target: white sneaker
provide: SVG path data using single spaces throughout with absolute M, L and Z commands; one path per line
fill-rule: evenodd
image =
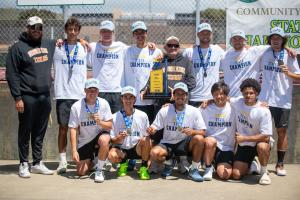
M 105 178 L 103 171 L 101 170 L 96 169 L 95 173 L 95 177 L 94 181 L 97 183 L 101 183 L 104 182 Z
M 181 156 L 180 158 L 180 162 L 178 164 L 178 170 L 181 171 L 179 172 L 183 174 L 185 173 L 189 170 L 190 164 L 187 159 L 186 156 Z
M 203 179 L 206 181 L 211 181 L 212 179 L 213 174 L 214 170 L 214 168 L 212 165 L 211 167 L 205 168 L 205 173 L 204 171 Z
M 50 170 L 46 167 L 42 161 L 41 160 L 39 164 L 34 164 L 36 165 L 31 166 L 31 173 L 35 173 L 39 174 L 50 175 L 54 174 L 54 171 Z
M 287 175 L 287 171 L 285 170 L 283 166 L 279 166 L 277 167 L 276 168 L 276 174 L 279 176 L 286 176 Z
M 106 159 L 103 169 L 104 170 L 109 172 L 111 170 L 112 166 L 111 162 L 107 159 Z
M 268 172 L 265 172 L 261 177 L 259 181 L 259 184 L 264 185 L 270 185 L 271 184 L 271 180 L 268 174 Z
M 59 165 L 57 169 L 57 174 L 61 174 L 66 172 L 67 171 L 67 167 L 68 163 L 65 161 L 61 161 L 60 160 Z
M 25 178 L 30 178 L 29 166 L 27 162 L 22 162 L 19 166 L 19 172 L 18 172 L 20 177 Z
M 253 160 L 250 166 L 250 168 L 248 174 L 261 174 L 261 167 L 258 161 L 256 160 L 257 159 Z

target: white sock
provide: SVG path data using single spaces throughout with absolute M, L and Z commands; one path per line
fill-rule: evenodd
M 173 159 L 168 159 L 170 160 L 165 160 L 164 164 L 168 165 L 172 165 L 173 161 Z
M 199 163 L 197 162 L 192 161 L 192 164 L 191 169 L 198 169 Z
M 105 163 L 105 160 L 99 160 L 98 158 L 97 168 L 98 170 L 102 170 Z
M 67 162 L 66 159 L 66 152 L 62 153 L 59 153 L 60 161 Z
M 261 175 L 262 175 L 267 172 L 267 166 L 261 166 Z

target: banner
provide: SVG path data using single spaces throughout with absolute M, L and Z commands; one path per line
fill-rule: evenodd
M 282 28 L 289 39 L 288 46 L 295 49 L 300 54 L 300 1 L 298 0 L 227 0 L 227 13 L 226 36 L 226 43 L 229 45 L 230 36 L 231 32 L 238 29 L 244 31 L 247 37 L 247 41 L 249 45 L 253 46 L 266 44 L 266 40 L 271 28 L 277 26 Z

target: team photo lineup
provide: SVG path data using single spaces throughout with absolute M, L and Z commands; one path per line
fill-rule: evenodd
M 270 29 L 267 39 L 267 45 L 248 46 L 246 34 L 243 30 L 235 30 L 230 33 L 230 47 L 225 51 L 222 45 L 212 44 L 214 31 L 209 23 L 200 23 L 195 32 L 200 43 L 184 49 L 178 36 L 168 35 L 161 50 L 154 41 L 149 41 L 147 24 L 142 21 L 136 21 L 128 28 L 135 44 L 129 46 L 120 41 L 115 41 L 115 24 L 111 21 L 102 21 L 99 27 L 99 41 L 89 43 L 80 37 L 81 22 L 75 17 L 68 18 L 64 26 L 66 39 L 51 40 L 43 37 L 43 27 L 45 22 L 38 15 L 27 18 L 25 30 L 9 49 L 6 61 L 6 77 L 18 116 L 18 152 L 20 161 L 18 175 L 22 178 L 30 178 L 31 173 L 48 175 L 66 173 L 68 169 L 67 152 L 76 166 L 76 174 L 80 176 L 93 175 L 95 183 L 105 182 L 105 177 L 115 168 L 119 177 L 127 176 L 129 171 L 135 171 L 141 180 L 149 180 L 153 174 L 159 174 L 164 178 L 173 175 L 176 170 L 196 182 L 210 181 L 214 178 L 222 180 L 241 180 L 248 174 L 260 175 L 258 184 L 271 185 L 268 165 L 271 149 L 275 149 L 277 153 L 275 172 L 277 176 L 286 176 L 288 173 L 284 166 L 284 160 L 288 147 L 287 131 L 292 102 L 293 81 L 300 81 L 300 71 L 296 52 L 287 46 L 288 38 L 282 28 L 276 26 Z M 44 137 L 48 126 L 52 98 L 56 101 L 56 111 L 58 128 L 58 165 L 56 171 L 50 170 L 45 164 L 42 157 Z M 28 159 L 30 143 L 32 151 L 32 162 Z M 54 96 L 49 96 L 52 85 L 54 89 Z M 88 76 L 88 68 L 91 68 L 92 77 Z M 273 133 L 277 133 L 275 143 Z

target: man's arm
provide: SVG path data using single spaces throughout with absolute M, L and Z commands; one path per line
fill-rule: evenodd
M 75 162 L 79 162 L 80 160 L 79 155 L 77 149 L 77 129 L 75 128 L 70 127 L 70 138 L 71 148 L 72 154 L 72 158 Z
M 185 73 L 184 77 L 184 81 L 187 85 L 188 89 L 188 91 L 190 91 L 196 87 L 196 80 L 193 74 L 192 67 L 192 62 L 187 59 L 186 73 Z
M 250 136 L 242 135 L 238 133 L 237 132 L 235 138 L 237 143 L 240 144 L 238 143 L 249 142 L 269 142 L 270 138 L 270 136 L 269 135 L 261 134 L 254 135 Z

